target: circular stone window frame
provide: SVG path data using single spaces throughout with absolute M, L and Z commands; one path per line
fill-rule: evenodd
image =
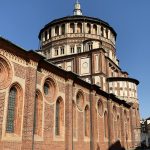
M 51 77 L 49 76 L 47 76 L 44 80 L 42 88 L 44 97 L 47 102 L 49 103 L 53 103 L 57 100 L 56 99 L 57 88 L 55 80 Z M 47 96 L 44 91 L 44 87 L 45 83 L 48 83 L 49 87 L 49 92 Z M 52 88 L 52 93 L 50 89 Z M 53 93 L 52 95 L 50 94 Z
M 13 74 L 12 67 L 8 59 L 1 55 L 0 56 L 0 90 L 5 89 L 11 84 Z
M 85 98 L 84 94 L 82 90 L 78 90 L 78 92 L 76 94 L 76 104 L 79 111 L 83 111 L 84 110 L 85 102 Z M 78 102 L 77 97 L 78 94 L 81 95 L 82 99 L 83 103 L 82 101 L 82 106 L 80 106 Z
M 100 99 L 97 101 L 97 111 L 98 111 L 98 114 L 100 117 L 103 117 L 104 114 L 104 106 L 102 100 Z M 100 110 L 99 105 L 101 103 L 101 108 L 103 108 Z M 101 111 L 101 112 L 100 112 Z

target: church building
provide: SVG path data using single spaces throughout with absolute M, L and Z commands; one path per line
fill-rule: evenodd
M 133 148 L 139 145 L 140 139 L 140 126 L 139 103 L 137 89 L 139 81 L 133 78 L 129 77 L 128 73 L 120 68 L 116 53 L 116 41 L 117 33 L 108 23 L 100 19 L 83 15 L 80 4 L 77 0 L 74 7 L 73 15 L 53 20 L 47 24 L 40 30 L 39 35 L 40 46 L 39 50 L 33 50 L 27 51 L 8 40 L 0 36 L 0 150 L 77 150 L 81 149 L 88 150 L 108 150 L 114 144 L 119 141 L 124 148 L 128 149 Z

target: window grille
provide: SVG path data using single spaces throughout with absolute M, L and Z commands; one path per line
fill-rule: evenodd
M 60 135 L 60 125 L 59 127 L 60 121 L 60 104 L 57 100 L 56 107 L 56 120 L 55 131 L 56 135 Z
M 16 87 L 15 89 L 14 87 L 10 89 L 9 97 L 8 102 L 8 108 L 7 117 L 6 132 L 13 133 L 14 131 L 14 127 L 15 113 L 15 105 L 17 97 L 17 92 Z
M 45 95 L 48 95 L 49 91 L 49 85 L 50 84 L 46 83 L 44 85 L 44 91 Z
M 77 53 L 81 53 L 81 47 L 77 47 Z

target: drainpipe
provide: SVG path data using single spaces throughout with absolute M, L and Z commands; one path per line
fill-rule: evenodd
M 90 78 L 91 82 L 90 91 L 90 150 L 93 150 L 93 141 L 94 143 L 93 138 L 93 129 L 92 116 L 92 99 L 93 101 L 92 96 L 92 87 L 93 83 L 92 76 L 92 59 L 93 61 L 92 57 L 92 53 L 91 51 L 91 56 L 90 54 L 91 58 L 90 71 L 91 69 L 90 73 L 91 71 Z
M 110 101 L 110 95 L 108 95 L 107 100 L 107 106 L 108 116 L 107 120 L 108 126 L 108 146 L 110 147 L 111 146 L 110 143 L 111 145 L 110 138 L 110 134 L 111 136 L 110 131 L 110 123 L 109 125 L 110 117 L 110 111 L 109 104 L 108 104 Z M 109 86 L 108 88 L 108 94 L 109 92 Z
M 73 132 L 74 134 L 73 130 L 74 132 L 73 127 L 73 92 L 74 82 L 73 80 L 72 89 L 72 150 L 74 150 L 74 139 Z

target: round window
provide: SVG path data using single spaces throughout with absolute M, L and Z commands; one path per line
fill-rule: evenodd
M 44 84 L 43 89 L 45 96 L 46 100 L 50 102 L 54 102 L 54 99 L 56 91 L 56 87 L 54 81 L 48 78 L 49 79 L 46 79 Z
M 12 76 L 12 71 L 10 65 L 7 63 L 9 62 L 7 62 L 2 58 L 0 56 L 0 89 L 4 89 L 5 88 L 10 84 Z

